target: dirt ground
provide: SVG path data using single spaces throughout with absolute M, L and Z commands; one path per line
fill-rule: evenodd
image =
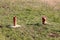
M 57 5 L 55 4 L 60 3 L 60 0 L 40 0 L 47 3 L 51 5 Z
M 60 0 L 41 0 L 42 2 L 47 4 L 52 7 L 54 7 L 54 9 L 60 9 Z

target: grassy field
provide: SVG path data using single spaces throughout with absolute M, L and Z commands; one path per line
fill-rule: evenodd
M 32 0 L 34 1 L 30 0 L 21 0 L 23 1 L 19 0 L 1 0 L 0 3 L 0 40 L 60 40 L 60 10 L 58 10 L 60 9 L 56 10 L 52 7 L 48 6 L 48 5 L 41 2 L 37 0 Z M 17 21 L 20 26 L 21 24 L 21 27 L 19 28 L 14 28 L 16 29 L 12 28 L 9 28 L 8 26 L 13 24 L 13 17 L 16 16 L 18 20 Z M 44 14 L 47 18 L 47 22 L 51 24 L 43 25 L 41 22 L 41 18 Z M 53 36 L 49 35 L 51 34 L 55 35 Z M 54 33 L 56 34 L 53 34 Z

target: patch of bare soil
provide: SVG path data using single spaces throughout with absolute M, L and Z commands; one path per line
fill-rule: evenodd
M 54 32 L 48 34 L 50 35 L 48 36 L 53 37 L 60 37 L 60 35 L 56 33 L 52 33 Z
M 58 3 L 60 3 L 60 0 L 40 0 L 43 2 L 53 6 L 57 4 Z
M 52 7 L 54 7 L 54 9 L 60 9 L 60 0 L 40 0 L 44 3 L 47 4 Z

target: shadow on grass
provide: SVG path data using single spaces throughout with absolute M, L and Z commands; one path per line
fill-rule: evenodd
M 4 26 L 0 25 L 0 29 L 1 28 Z
M 10 26 L 12 25 L 6 25 L 7 28 L 12 28 Z
M 48 29 L 48 27 L 46 27 L 46 25 L 40 24 L 40 23 L 35 23 L 35 24 L 26 24 L 30 26 L 32 25 L 32 26 L 38 26 L 38 27 L 42 27 L 43 29 Z M 48 26 L 48 25 L 47 26 Z
M 29 24 L 26 25 L 30 25 L 39 26 L 41 26 L 43 25 L 38 23 L 32 24 L 33 23 Z

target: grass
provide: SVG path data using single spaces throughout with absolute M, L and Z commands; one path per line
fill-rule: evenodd
M 60 40 L 60 37 L 55 37 L 57 36 L 53 37 L 52 37 L 48 35 L 52 32 L 57 34 L 60 35 L 60 10 L 54 10 L 53 7 L 50 7 L 45 4 L 41 3 L 42 2 L 38 3 L 40 2 L 35 3 L 35 1 L 30 2 L 32 3 L 27 3 L 27 0 L 26 2 L 24 1 L 20 1 L 22 0 L 18 1 L 18 0 L 15 2 L 13 2 L 9 0 L 7 1 L 8 0 L 4 1 L 6 0 L 1 0 L 0 5 L 0 40 Z M 13 24 L 13 18 L 14 16 L 17 16 L 18 21 L 17 19 L 18 24 L 22 26 L 21 28 L 15 28 L 17 29 L 6 27 L 9 25 Z M 43 15 L 47 16 L 47 20 L 50 24 L 45 25 L 41 24 L 41 18 Z M 40 5 L 37 5 L 38 4 Z

